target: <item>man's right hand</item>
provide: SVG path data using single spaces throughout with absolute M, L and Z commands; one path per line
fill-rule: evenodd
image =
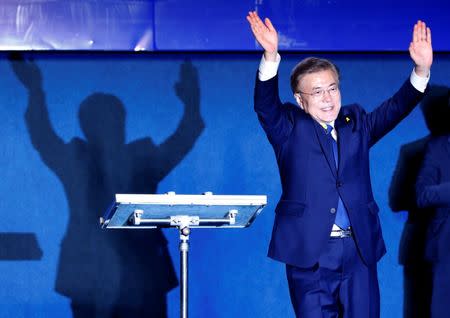
M 267 61 L 275 61 L 277 56 L 278 50 L 278 35 L 276 30 L 273 26 L 270 20 L 267 17 L 264 22 L 261 20 L 256 11 L 252 11 L 248 13 L 247 18 L 255 38 L 258 43 L 262 46 L 265 51 L 264 56 Z

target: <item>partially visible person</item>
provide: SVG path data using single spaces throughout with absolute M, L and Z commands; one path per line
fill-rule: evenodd
M 429 91 L 421 102 L 421 108 L 429 134 L 417 140 L 402 145 L 389 189 L 389 204 L 392 212 L 407 212 L 408 218 L 404 226 L 399 246 L 399 264 L 403 266 L 403 318 L 430 318 L 431 306 L 432 282 L 431 263 L 425 258 L 425 248 L 427 233 L 433 210 L 432 208 L 418 208 L 417 203 L 415 189 L 416 180 L 424 158 L 427 143 L 432 138 L 450 132 L 450 127 L 448 123 L 450 119 L 450 110 L 448 106 L 449 90 L 447 86 L 430 85 Z
M 450 133 L 445 135 L 434 137 L 428 143 L 426 148 L 424 160 L 417 179 L 416 186 L 416 190 L 417 204 L 419 208 L 431 208 L 435 210 L 431 220 L 427 235 L 426 249 L 425 251 L 427 259 L 432 263 L 432 272 L 433 284 L 431 306 L 431 318 L 442 318 L 449 317 L 448 303 L 450 299 L 450 186 Z

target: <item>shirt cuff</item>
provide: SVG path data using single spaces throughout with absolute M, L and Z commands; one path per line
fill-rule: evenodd
M 430 72 L 427 77 L 422 77 L 416 74 L 414 68 L 413 70 L 410 77 L 410 81 L 414 88 L 419 91 L 423 93 L 424 93 L 430 78 Z
M 277 53 L 276 61 L 269 61 L 265 60 L 264 55 L 262 56 L 261 61 L 259 67 L 258 77 L 260 81 L 266 81 L 276 76 L 281 59 L 281 57 L 279 53 Z

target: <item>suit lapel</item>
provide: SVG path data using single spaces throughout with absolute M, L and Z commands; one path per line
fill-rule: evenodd
M 352 126 L 350 122 L 350 118 L 344 115 L 338 117 L 335 123 L 336 129 L 338 136 L 339 165 L 338 175 L 341 175 L 343 166 L 347 159 L 348 151 L 347 151 L 351 145 L 349 145 L 351 138 Z
M 336 178 L 336 172 L 337 174 L 334 158 L 332 152 L 332 146 L 330 143 L 329 137 L 325 134 L 324 129 L 320 124 L 315 121 L 316 120 L 311 119 L 319 141 L 319 143 L 328 163 L 334 177 Z
M 342 170 L 348 160 L 350 153 L 349 149 L 354 145 L 351 145 L 352 135 L 355 123 L 352 116 L 345 107 L 343 107 L 335 123 L 336 130 L 338 135 L 339 163 L 338 175 L 342 175 Z

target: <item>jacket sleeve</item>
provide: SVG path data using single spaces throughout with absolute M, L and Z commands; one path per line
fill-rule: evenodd
M 385 101 L 373 111 L 367 114 L 365 122 L 365 127 L 368 133 L 370 146 L 372 146 L 380 139 L 390 131 L 403 119 L 410 113 L 422 98 L 424 94 L 415 89 L 408 79 L 392 97 Z
M 283 143 L 287 138 L 292 130 L 293 126 L 293 117 L 292 110 L 281 103 L 278 90 L 278 74 L 276 76 L 266 81 L 260 81 L 257 75 L 254 96 L 254 108 L 260 122 L 270 142 L 274 145 Z
M 440 144 L 432 141 L 427 146 L 425 157 L 416 182 L 416 192 L 417 204 L 420 208 L 433 207 L 450 207 L 450 182 L 440 182 L 441 175 L 440 168 L 444 165 L 446 160 L 444 158 L 440 158 L 438 148 Z

